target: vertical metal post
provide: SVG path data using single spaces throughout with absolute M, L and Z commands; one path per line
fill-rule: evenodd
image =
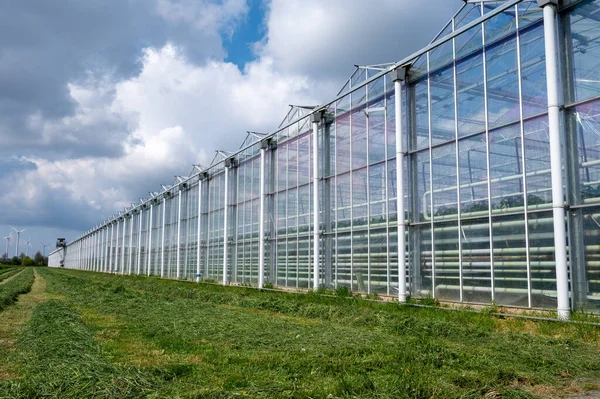
M 166 198 L 167 197 L 163 196 L 162 215 L 162 223 L 161 244 L 161 268 L 160 275 L 162 279 L 164 276 L 164 267 L 165 245 L 165 232 L 166 210 Z
M 228 199 L 228 185 L 229 165 L 225 164 L 224 187 L 224 229 L 223 244 L 223 276 L 222 281 L 224 285 L 227 284 L 228 262 Z
M 318 168 L 319 164 L 318 160 L 318 134 L 319 124 L 322 119 L 322 112 L 318 111 L 311 115 L 312 127 L 312 134 L 313 144 L 312 148 L 313 174 L 313 289 L 316 291 L 319 287 L 319 277 L 320 255 L 319 247 L 320 225 L 319 200 L 319 174 Z
M 138 246 L 137 267 L 137 274 L 138 276 L 141 272 L 141 237 L 142 227 L 143 211 L 143 207 L 141 206 L 140 205 L 139 220 L 138 242 Z
M 135 214 L 133 210 L 131 213 L 130 225 L 129 244 L 129 248 L 128 269 L 128 273 L 130 276 L 132 271 L 133 251 L 132 253 L 133 235 L 134 216 Z
M 112 273 L 112 255 L 113 243 L 114 227 L 114 223 L 111 222 L 111 229 L 109 246 L 108 255 L 109 261 L 108 268 L 108 272 L 111 273 Z
M 180 247 L 181 225 L 181 211 L 182 191 L 181 186 L 179 186 L 178 195 L 178 202 L 177 225 L 177 237 L 176 260 L 176 278 L 179 279 L 181 274 L 180 269 Z
M 119 252 L 119 234 L 120 220 L 117 220 L 116 230 L 115 247 L 115 266 L 114 273 L 118 273 L 119 264 L 118 266 Z
M 197 221 L 197 243 L 196 266 L 196 282 L 200 282 L 201 274 L 201 261 L 200 263 L 201 257 L 201 219 L 202 213 L 201 215 L 202 203 L 202 186 L 203 180 L 199 177 L 198 184 L 198 198 Z
M 103 272 L 104 270 L 104 243 L 105 227 L 104 225 L 101 229 L 101 238 L 99 244 L 99 250 L 100 260 L 98 272 Z
M 124 274 L 125 266 L 125 246 L 126 226 L 126 216 L 124 216 L 123 219 L 122 243 L 121 248 L 122 246 L 121 257 L 121 270 L 120 270 L 122 275 Z
M 557 310 L 559 319 L 568 319 L 570 314 L 568 272 L 567 263 L 565 217 L 564 200 L 562 180 L 561 146 L 560 137 L 560 123 L 559 114 L 560 110 L 559 99 L 559 89 L 557 59 L 557 43 L 555 19 L 556 15 L 557 0 L 538 0 L 538 4 L 543 8 L 544 30 L 548 103 L 548 115 L 552 192 L 552 199 L 556 273 L 557 297 Z
M 402 120 L 402 113 L 401 82 L 405 79 L 406 71 L 406 67 L 401 67 L 391 71 L 391 77 L 394 83 L 395 95 L 395 130 L 396 152 L 396 163 L 397 213 L 398 267 L 398 299 L 401 303 L 406 302 L 407 297 L 406 280 L 406 268 L 405 261 L 406 257 L 405 228 L 404 186 L 404 160 L 403 143 Z
M 147 269 L 147 275 L 148 277 L 151 273 L 151 269 L 152 251 L 152 238 L 153 216 L 153 201 L 155 200 L 151 200 L 150 209 L 150 215 L 148 231 L 148 247 L 147 252 L 148 256 Z
M 259 259 L 258 282 L 258 287 L 262 289 L 264 285 L 264 272 L 265 250 L 265 173 L 265 168 L 266 148 L 268 145 L 268 140 L 263 140 L 261 143 L 260 158 L 260 178 L 259 219 Z

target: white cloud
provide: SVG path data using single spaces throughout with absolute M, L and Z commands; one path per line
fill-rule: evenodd
M 169 0 L 156 0 L 156 7 L 157 13 L 167 21 L 174 24 L 184 23 L 199 31 L 223 32 L 228 35 L 232 34 L 238 21 L 248 12 L 248 6 L 245 0 L 225 0 L 221 3 L 213 3 L 205 1 L 193 0 L 181 0 L 177 1 Z
M 377 1 L 317 0 L 272 0 L 267 25 L 267 34 L 264 41 L 258 48 L 260 54 L 272 57 L 278 69 L 311 75 L 318 79 L 326 77 L 344 78 L 350 73 L 354 64 L 364 65 L 398 61 L 412 52 L 427 44 L 460 7 L 460 1 L 440 0 L 381 0 Z

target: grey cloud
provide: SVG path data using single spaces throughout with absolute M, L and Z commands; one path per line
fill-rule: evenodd
M 28 1 L 4 1 L 0 15 L 0 148 L 3 153 L 31 153 L 30 145 L 35 151 L 42 132 L 28 125 L 28 117 L 37 113 L 46 121 L 57 121 L 75 113 L 75 105 L 68 92 L 67 83 L 84 81 L 92 74 L 108 76 L 116 82 L 139 74 L 141 66 L 140 57 L 142 48 L 149 46 L 161 46 L 170 41 L 183 47 L 190 58 L 199 63 L 207 57 L 222 58 L 224 54 L 218 32 L 210 29 L 200 31 L 184 23 L 168 23 L 157 12 L 154 1 L 136 0 L 123 1 L 119 0 L 89 1 L 65 0 L 59 1 L 32 0 Z M 114 145 L 128 135 L 127 127 L 113 122 L 99 138 L 98 145 L 79 145 L 75 142 L 51 141 L 38 151 L 55 151 L 70 156 L 102 155 L 119 156 L 121 149 Z M 89 143 L 94 137 L 81 132 L 82 138 Z M 112 145 L 104 146 L 104 139 L 108 137 Z

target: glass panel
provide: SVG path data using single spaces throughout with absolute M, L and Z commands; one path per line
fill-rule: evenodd
M 544 207 L 549 207 L 552 201 L 551 194 L 550 160 L 549 145 L 549 135 L 548 130 L 547 117 L 545 116 L 526 122 L 524 125 L 525 156 L 526 166 L 527 202 L 530 209 Z
M 336 173 L 342 173 L 350 170 L 350 115 L 348 111 L 349 103 L 349 97 L 345 97 L 337 102 L 337 111 L 335 125 L 335 147 L 336 151 L 335 160 L 335 169 Z
M 531 275 L 532 297 L 532 307 L 553 308 L 557 307 L 556 296 L 556 285 L 555 256 L 553 220 L 551 212 L 543 212 L 529 214 L 529 228 Z
M 547 112 L 547 95 L 545 69 L 545 57 L 543 24 L 539 22 L 536 26 L 520 34 L 521 56 L 522 90 L 523 114 L 524 118 L 534 115 Z
M 353 111 L 351 115 L 352 151 L 352 168 L 354 169 L 362 167 L 367 164 L 367 145 L 366 116 L 363 108 Z
M 491 301 L 491 267 L 490 252 L 489 219 L 483 219 L 464 221 L 461 226 L 462 256 L 463 292 L 463 301 L 469 302 L 488 303 Z
M 352 183 L 353 225 L 356 226 L 367 224 L 367 199 L 368 201 L 367 192 L 367 169 L 364 168 L 353 172 Z
M 428 94 L 427 80 L 422 80 L 415 83 L 411 91 L 414 95 L 415 108 L 414 115 L 414 130 L 416 137 L 414 149 L 420 149 L 428 147 L 429 143 Z
M 351 186 L 350 179 L 350 174 L 346 173 L 337 177 L 336 196 L 337 194 L 337 225 L 338 229 L 342 228 L 346 228 L 350 227 L 351 221 L 351 203 L 350 190 Z
M 463 33 L 455 38 L 455 42 L 456 54 L 457 58 L 465 56 L 477 50 L 481 49 L 482 45 L 482 41 L 481 24 L 474 27 Z M 472 12 L 474 19 L 479 17 L 479 7 Z
M 574 68 L 575 100 L 580 101 L 589 98 L 595 97 L 600 95 L 600 79 L 598 79 L 598 71 L 600 67 L 600 25 L 598 22 L 598 12 L 600 5 L 600 1 L 592 1 L 575 8 L 570 14 L 570 26 L 572 41 L 571 43 Z
M 488 122 L 490 128 L 514 121 L 519 120 L 520 116 L 518 81 L 516 44 L 516 39 L 513 37 L 488 48 L 486 54 L 488 109 Z
M 479 52 L 457 63 L 457 95 L 458 117 L 458 135 L 460 137 L 485 130 L 485 114 L 483 68 L 483 57 L 481 52 Z
M 494 256 L 494 268 L 495 302 L 500 305 L 528 307 L 528 292 L 527 269 L 525 223 L 523 214 L 505 217 L 497 217 L 492 219 Z
M 456 181 L 456 147 L 455 142 L 432 150 L 432 168 L 433 214 L 435 220 L 452 218 L 458 216 Z
M 581 190 L 580 197 L 584 203 L 595 203 L 599 202 L 600 194 L 600 101 L 588 104 L 577 107 L 574 115 L 577 125 L 580 188 Z
M 600 229 L 600 208 L 596 207 L 584 211 L 584 232 L 585 264 L 587 288 L 587 310 L 600 310 L 600 247 L 599 243 Z
M 456 15 L 455 20 L 455 30 L 473 21 L 481 16 L 481 8 L 479 4 L 466 4 L 464 8 Z
M 336 287 L 345 286 L 350 287 L 351 285 L 351 244 L 351 237 L 350 233 L 344 233 L 340 234 L 337 234 L 336 247 L 335 270 L 335 283 Z
M 370 292 L 386 295 L 388 291 L 388 256 L 387 233 L 386 229 L 370 230 L 370 243 L 369 247 L 370 251 Z
M 385 204 L 386 200 L 386 183 L 385 164 L 381 162 L 380 164 L 374 165 L 369 168 L 369 183 L 370 187 L 369 190 L 370 222 L 371 226 L 379 224 L 385 224 L 386 220 L 386 208 Z
M 441 300 L 456 301 L 460 301 L 460 285 L 458 248 L 459 250 L 458 239 L 459 239 L 457 222 L 450 222 L 452 223 L 434 224 L 434 245 L 435 267 L 435 294 L 436 298 Z
M 368 142 L 369 160 L 369 164 L 385 160 L 385 153 L 386 149 L 385 142 L 386 135 L 385 134 L 385 114 L 382 109 L 377 111 L 369 112 L 368 122 L 369 124 L 369 144 Z
M 522 154 L 521 144 L 520 125 L 513 125 L 502 129 L 490 132 L 490 164 L 492 204 L 492 212 L 497 213 L 511 210 L 511 208 L 524 207 L 523 191 Z
M 368 231 L 361 231 L 359 232 L 354 232 L 352 236 L 353 237 L 352 246 L 352 256 L 353 278 L 353 290 L 357 292 L 366 293 L 368 288 Z
M 430 202 L 431 198 L 430 187 L 430 172 L 429 151 L 424 151 L 415 154 L 415 160 L 414 164 L 416 177 L 417 191 L 418 215 L 415 215 L 416 221 L 429 221 L 431 218 L 431 206 Z
M 454 81 L 453 68 L 447 68 L 431 74 L 430 78 L 431 102 L 431 122 L 432 144 L 446 142 L 455 138 L 455 127 L 454 118 L 455 114 L 454 107 Z
M 488 211 L 488 193 L 487 170 L 486 143 L 486 137 L 484 133 L 470 138 L 459 141 L 460 192 L 461 204 L 461 216 L 487 215 Z
M 414 239 L 411 244 L 413 251 L 410 252 L 413 257 L 413 267 L 412 279 L 414 286 L 413 294 L 418 297 L 430 297 L 433 295 L 432 288 L 432 253 L 431 226 L 428 224 L 414 227 L 413 234 Z
M 452 41 L 450 40 L 440 45 L 430 52 L 430 71 L 434 71 L 439 68 L 446 66 L 452 62 L 453 52 Z
M 512 33 L 514 33 L 516 25 L 514 8 L 509 8 L 509 9 L 493 17 L 485 22 L 485 31 L 486 43 L 490 43 L 498 39 L 506 36 Z M 484 14 L 494 9 L 498 5 L 488 4 L 484 4 Z

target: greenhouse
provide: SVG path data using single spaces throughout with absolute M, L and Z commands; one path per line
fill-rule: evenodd
M 323 106 L 292 106 L 280 125 L 270 134 L 248 132 L 239 150 L 232 152 L 217 151 L 211 165 L 201 166 L 113 216 L 50 254 L 50 265 L 109 273 L 150 275 L 167 278 L 300 289 L 348 287 L 353 292 L 394 297 L 403 302 L 409 297 L 430 297 L 443 301 L 557 310 L 559 317 L 567 317 L 571 309 L 600 311 L 600 0 L 472 1 L 457 2 L 458 11 L 426 47 L 391 64 L 358 66 L 337 95 Z

